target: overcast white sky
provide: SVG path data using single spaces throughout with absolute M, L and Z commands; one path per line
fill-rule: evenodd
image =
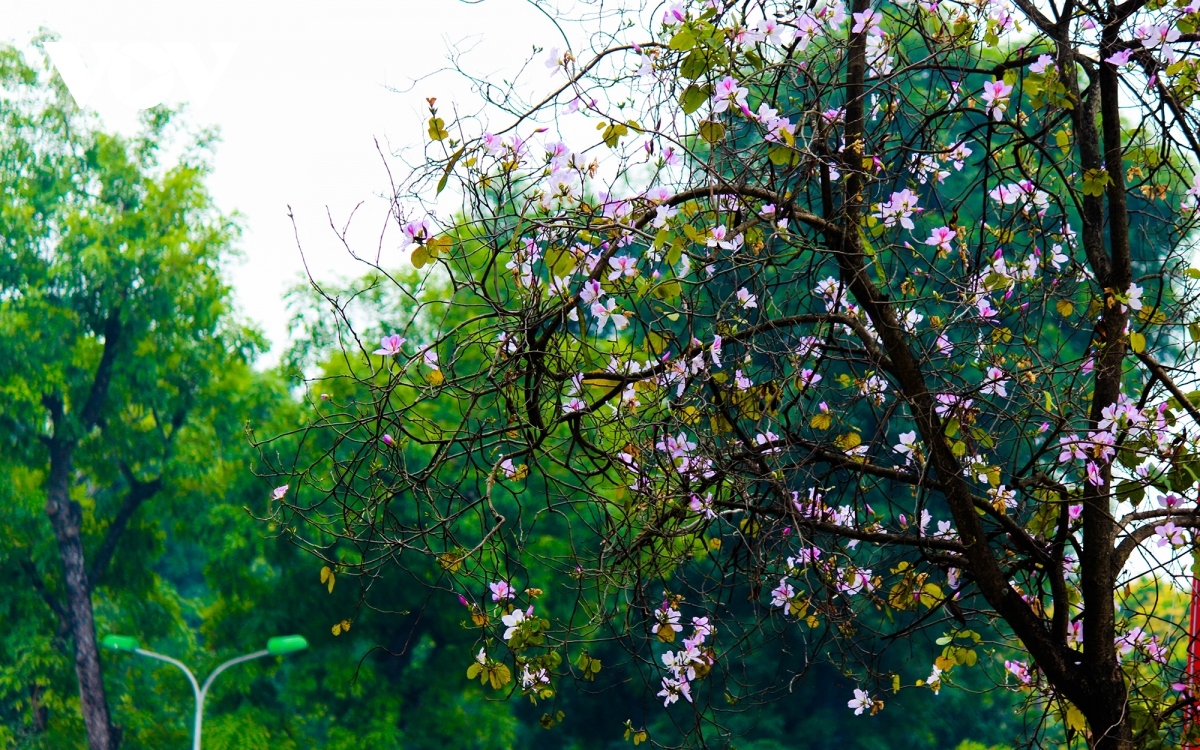
M 534 42 L 549 47 L 562 44 L 554 25 L 527 0 L 485 0 L 472 4 L 449 0 L 250 2 L 246 0 L 80 2 L 76 0 L 0 0 L 0 40 L 23 44 L 42 26 L 62 37 L 53 58 L 62 70 L 74 63 L 80 70 L 64 75 L 77 98 L 85 97 L 111 130 L 133 131 L 137 109 L 157 102 L 188 100 L 191 121 L 219 126 L 222 135 L 210 184 L 220 207 L 243 213 L 242 261 L 230 270 L 240 310 L 263 329 L 278 350 L 288 335 L 283 293 L 300 279 L 303 269 L 286 208 L 292 206 L 310 270 L 319 278 L 361 273 L 329 229 L 326 205 L 340 226 L 356 203 L 367 201 L 355 221 L 355 244 L 375 250 L 387 207 L 377 196 L 389 187 L 374 141 L 395 147 L 420 142 L 426 97 L 437 96 L 440 104 L 470 98 L 469 88 L 453 73 L 444 72 L 412 85 L 412 81 L 444 68 L 449 48 L 471 48 L 463 63 L 476 74 L 509 75 L 530 55 Z

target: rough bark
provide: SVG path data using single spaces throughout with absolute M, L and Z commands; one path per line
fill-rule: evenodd
M 82 509 L 69 496 L 70 477 L 72 469 L 72 446 L 64 446 L 55 441 L 50 442 L 50 473 L 48 482 L 46 511 L 54 531 L 63 566 L 67 613 L 73 638 L 76 672 L 80 687 L 81 709 L 87 731 L 89 750 L 115 750 L 101 669 L 81 535 Z

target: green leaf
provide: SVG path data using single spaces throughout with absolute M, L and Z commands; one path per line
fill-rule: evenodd
M 460 148 L 452 154 L 443 173 L 436 187 L 436 194 L 440 194 L 446 186 L 450 175 L 456 164 L 463 154 L 466 146 Z
M 1071 145 L 1071 134 L 1065 127 L 1055 133 L 1055 137 L 1058 148 L 1062 151 L 1064 155 L 1069 152 Z
M 1121 482 L 1116 486 L 1115 491 L 1118 500 L 1127 501 L 1136 506 L 1144 500 L 1145 494 L 1145 487 L 1139 482 L 1126 480 Z
M 783 166 L 793 164 L 798 160 L 797 154 L 791 149 L 786 146 L 780 145 L 772 145 L 768 151 L 768 157 L 771 162 L 778 166 Z
M 700 108 L 711 96 L 711 87 L 707 85 L 701 86 L 695 84 L 691 84 L 685 88 L 681 98 L 681 103 L 682 109 L 685 114 L 691 114 Z
M 720 141 L 724 137 L 726 128 L 723 124 L 716 122 L 705 120 L 700 123 L 699 128 L 700 137 L 710 144 L 714 144 Z
M 610 148 L 615 148 L 618 144 L 621 137 L 629 133 L 629 129 L 625 124 L 618 122 L 611 122 L 605 130 L 602 137 L 605 144 Z
M 1084 172 L 1083 179 L 1083 193 L 1087 195 L 1098 197 L 1104 194 L 1105 186 L 1111 182 L 1111 178 L 1107 171 L 1102 169 L 1089 169 Z
M 680 65 L 679 70 L 680 76 L 691 81 L 700 78 L 711 70 L 711 57 L 705 50 L 699 49 L 695 49 L 686 56 Z
M 670 49 L 680 51 L 687 51 L 692 49 L 695 45 L 696 41 L 692 32 L 688 28 L 683 28 L 672 37 L 668 45 Z

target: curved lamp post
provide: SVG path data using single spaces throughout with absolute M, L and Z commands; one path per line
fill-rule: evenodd
M 268 655 L 274 656 L 288 654 L 306 649 L 309 645 L 303 636 L 295 635 L 272 637 L 268 641 L 265 649 L 236 657 L 221 664 L 213 671 L 201 685 L 188 667 L 176 659 L 141 648 L 139 641 L 134 637 L 111 634 L 102 638 L 101 645 L 110 650 L 134 653 L 171 664 L 182 670 L 187 677 L 193 689 L 195 698 L 195 712 L 193 736 L 193 750 L 201 750 L 201 736 L 204 700 L 210 687 L 217 676 L 231 666 Z

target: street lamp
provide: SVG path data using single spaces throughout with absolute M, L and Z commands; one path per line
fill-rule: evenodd
M 277 636 L 269 639 L 265 649 L 233 658 L 218 666 L 201 685 L 186 665 L 176 659 L 141 648 L 139 641 L 134 637 L 111 634 L 102 638 L 101 645 L 110 650 L 134 653 L 152 658 L 174 665 L 184 672 L 193 688 L 195 699 L 195 712 L 193 736 L 193 750 L 201 750 L 201 736 L 204 699 L 215 678 L 225 670 L 233 665 L 265 656 L 278 656 L 300 651 L 309 647 L 306 639 L 299 635 Z

